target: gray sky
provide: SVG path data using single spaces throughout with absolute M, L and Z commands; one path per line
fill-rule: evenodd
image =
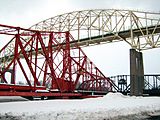
M 111 9 L 109 8 L 118 9 L 130 9 L 144 11 L 148 11 L 159 12 L 160 10 L 160 0 L 0 0 L 0 24 L 4 24 L 23 27 L 28 28 L 34 24 L 41 21 L 54 16 L 61 14 L 78 10 L 91 9 Z M 121 74 L 129 74 L 129 50 L 130 46 L 124 42 L 120 43 L 114 43 L 90 47 L 84 49 L 86 53 L 89 57 L 106 76 Z M 160 73 L 160 49 L 151 49 L 153 50 L 148 50 L 143 52 L 144 54 L 144 63 L 145 73 Z

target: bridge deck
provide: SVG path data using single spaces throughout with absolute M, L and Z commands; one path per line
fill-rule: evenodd
M 70 42 L 71 47 L 74 47 L 76 43 L 77 44 L 80 46 L 87 46 L 91 44 L 91 45 L 103 43 L 107 43 L 116 42 L 123 41 L 123 40 L 127 41 L 126 39 L 131 37 L 131 31 L 129 30 L 125 30 L 127 31 L 122 31 L 117 34 L 115 33 L 108 33 L 104 35 L 95 36 L 88 38 L 84 38 L 79 40 L 75 40 Z M 155 34 L 156 33 L 160 33 L 160 25 L 156 26 L 151 26 L 146 28 L 146 27 L 139 29 L 133 29 L 134 37 L 140 37 L 144 35 L 147 35 L 146 30 L 147 28 L 148 30 L 148 34 L 152 34 L 153 30 Z M 9 60 L 13 59 L 14 55 L 9 55 L 11 56 L 7 56 L 0 58 L 0 62 L 3 63 L 5 59 Z M 42 48 L 40 48 L 38 50 L 40 54 L 42 52 Z M 29 51 L 27 52 L 32 52 L 33 56 L 35 52 L 36 51 Z M 23 58 L 23 55 L 21 55 L 19 56 Z M 61 45 L 65 45 L 63 42 Z M 53 46 L 53 48 L 58 46 L 56 45 L 57 46 Z

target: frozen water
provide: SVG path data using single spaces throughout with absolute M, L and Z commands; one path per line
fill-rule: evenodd
M 138 118 L 142 119 L 149 116 L 150 114 L 154 114 L 158 111 L 160 111 L 160 97 L 135 97 L 125 96 L 120 93 L 108 93 L 106 96 L 98 98 L 92 98 L 80 100 L 54 100 L 34 101 L 12 102 L 0 103 L 0 108 L 1 119 L 5 119 L 9 118 L 15 120 L 13 119 L 30 120 L 82 120 L 95 120 L 120 119 L 122 118 L 131 120 L 130 119 L 137 115 L 137 120 Z

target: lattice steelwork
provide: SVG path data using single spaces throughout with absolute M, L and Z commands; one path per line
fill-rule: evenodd
M 79 43 L 79 45 L 84 46 L 106 43 L 111 42 L 121 41 L 125 41 L 133 48 L 138 50 L 142 50 L 160 47 L 160 13 L 146 12 L 130 10 L 126 10 L 106 9 L 97 9 L 95 10 L 89 10 L 77 11 L 64 14 L 53 17 L 40 22 L 30 27 L 30 29 L 53 31 L 57 32 L 70 31 L 74 38 L 76 38 Z
M 77 92 L 77 90 L 86 91 L 97 91 L 101 92 L 101 91 L 106 93 L 114 89 L 118 89 L 116 85 L 114 84 L 112 80 L 104 76 L 104 75 L 87 56 L 78 45 L 73 46 L 72 47 L 70 43 L 75 40 L 69 32 L 57 32 L 32 30 L 23 28 L 4 25 L 0 25 L 0 37 L 4 35 L 5 40 L 9 41 L 0 49 L 0 96 L 5 95 L 31 96 L 38 96 L 37 91 L 47 90 L 47 94 L 43 94 L 40 96 L 56 96 L 63 97 L 65 96 L 58 93 L 64 93 L 69 97 L 73 97 L 76 95 L 83 97 L 81 93 Z M 12 49 L 7 49 L 13 45 L 14 50 L 10 51 Z M 7 36 L 11 36 L 8 39 Z M 24 83 L 23 85 L 18 83 Z M 56 95 L 54 94 L 56 90 Z

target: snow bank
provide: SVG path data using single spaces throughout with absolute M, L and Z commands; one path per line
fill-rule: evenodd
M 37 101 L 13 102 L 7 103 L 0 103 L 0 110 L 1 118 L 9 117 L 13 119 L 16 118 L 16 119 L 27 120 L 45 120 L 43 119 L 50 120 L 97 120 L 101 120 L 115 117 L 135 114 L 146 113 L 154 112 L 160 110 L 160 97 L 133 97 L 125 96 L 120 93 L 109 93 L 105 96 L 100 98 L 92 98 L 80 100 L 57 100 Z
M 113 93 L 111 92 L 106 95 L 104 96 L 103 97 L 102 99 L 113 99 L 120 98 L 118 99 L 125 98 L 129 97 L 130 96 L 126 96 L 121 93 Z

